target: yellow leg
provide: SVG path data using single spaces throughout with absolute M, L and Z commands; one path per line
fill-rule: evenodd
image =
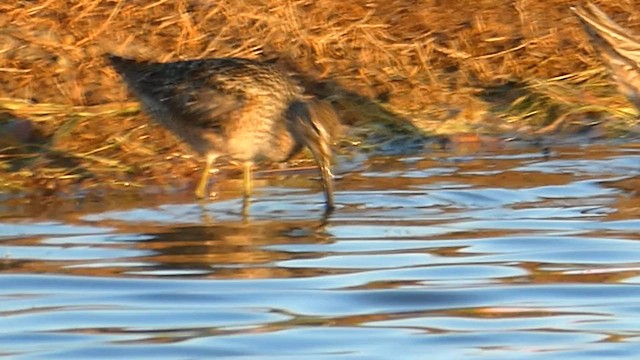
M 247 197 L 251 194 L 252 188 L 252 169 L 253 163 L 251 162 L 244 162 L 243 165 L 243 186 L 244 196 Z
M 199 182 L 196 189 L 195 194 L 197 198 L 202 198 L 206 197 L 206 190 L 210 173 L 211 167 L 217 156 L 215 155 L 207 155 L 205 166 L 204 170 L 202 174 Z

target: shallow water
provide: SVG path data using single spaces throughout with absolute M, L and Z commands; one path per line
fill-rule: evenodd
M 554 149 L 548 159 L 535 150 L 508 150 L 468 155 L 446 153 L 421 156 L 372 158 L 353 167 L 360 170 L 339 175 L 336 212 L 323 220 L 321 191 L 308 174 L 261 180 L 247 219 L 241 215 L 241 202 L 236 191 L 222 191 L 218 201 L 194 203 L 188 193 L 138 196 L 125 194 L 73 199 L 57 203 L 9 202 L 0 205 L 0 358 L 33 359 L 466 359 L 471 357 L 489 359 L 637 359 L 640 348 L 640 146 L 598 146 Z

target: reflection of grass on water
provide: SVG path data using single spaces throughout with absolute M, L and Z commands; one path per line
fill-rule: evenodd
M 107 187 L 147 183 L 173 183 L 176 178 L 191 177 L 198 163 L 174 148 L 179 144 L 146 120 L 116 74 L 106 66 L 102 53 L 113 52 L 132 57 L 160 61 L 191 58 L 234 56 L 273 60 L 282 67 L 303 75 L 299 78 L 311 94 L 331 100 L 346 124 L 356 126 L 352 140 L 373 147 L 396 140 L 409 141 L 427 135 L 464 133 L 487 134 L 552 131 L 572 122 L 581 122 L 586 118 L 602 122 L 611 134 L 621 134 L 636 122 L 629 104 L 618 94 L 570 10 L 571 1 L 447 1 L 416 5 L 415 1 L 301 1 L 156 1 L 52 1 L 43 2 L 6 2 L 0 5 L 0 72 L 3 78 L 0 89 L 0 126 L 14 118 L 28 119 L 34 123 L 36 147 L 13 142 L 10 133 L 0 134 L 0 184 L 3 188 L 59 190 L 62 185 L 82 181 L 83 186 Z M 605 0 L 598 3 L 624 25 L 633 26 L 631 5 Z

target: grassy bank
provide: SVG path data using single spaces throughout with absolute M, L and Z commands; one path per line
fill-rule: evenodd
M 5 2 L 0 7 L 0 125 L 18 117 L 33 123 L 28 146 L 6 134 L 0 137 L 0 184 L 6 189 L 34 189 L 47 193 L 79 183 L 83 188 L 169 182 L 192 175 L 199 163 L 184 154 L 171 137 L 149 124 L 115 72 L 107 67 L 102 55 L 111 52 L 130 57 L 160 61 L 193 58 L 232 56 L 274 60 L 283 68 L 299 73 L 309 92 L 332 101 L 345 123 L 366 130 L 359 136 L 392 137 L 406 133 L 435 134 L 469 133 L 496 134 L 540 131 L 557 122 L 583 121 L 585 117 L 602 123 L 609 134 L 623 134 L 635 121 L 635 111 L 617 92 L 569 8 L 573 1 L 481 0 L 438 1 L 400 0 L 392 1 L 280 0 L 138 0 L 46 0 Z M 597 3 L 623 25 L 638 29 L 637 9 L 629 2 L 604 0 Z

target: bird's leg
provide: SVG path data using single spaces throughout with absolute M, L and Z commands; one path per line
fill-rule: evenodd
M 250 196 L 252 189 L 252 169 L 253 163 L 249 161 L 245 161 L 243 164 L 243 195 L 242 210 L 242 214 L 244 221 L 248 221 L 249 210 L 250 202 Z
M 195 194 L 197 198 L 203 198 L 206 196 L 205 194 L 212 165 L 217 158 L 217 154 L 207 154 L 206 159 L 205 167 L 202 174 L 196 189 Z
M 253 163 L 249 161 L 245 161 L 243 164 L 243 188 L 244 194 L 243 192 L 244 197 L 248 198 L 251 193 L 252 189 L 252 169 Z

